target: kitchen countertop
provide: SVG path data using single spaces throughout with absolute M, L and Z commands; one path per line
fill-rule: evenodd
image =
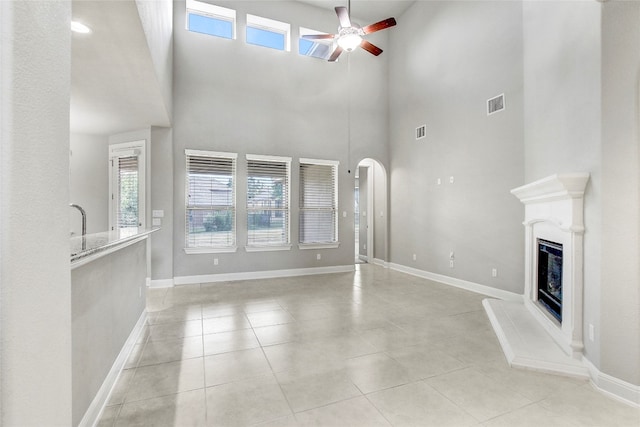
M 72 237 L 70 243 L 72 268 L 79 265 L 81 261 L 88 261 L 87 258 L 93 259 L 103 253 L 105 254 L 111 252 L 121 246 L 123 247 L 133 243 L 146 237 L 160 228 L 127 228 L 118 230 L 95 233 L 85 235 L 84 238 L 86 245 L 85 249 L 82 249 L 83 236 L 76 236 Z

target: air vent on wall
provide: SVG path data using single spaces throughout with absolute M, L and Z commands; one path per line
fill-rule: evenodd
M 488 100 L 487 103 L 487 115 L 491 115 L 505 109 L 505 103 L 504 94 L 501 94 L 497 96 Z
M 426 137 L 426 125 L 423 125 L 416 128 L 416 130 L 415 137 L 416 135 L 416 140 L 418 140 Z

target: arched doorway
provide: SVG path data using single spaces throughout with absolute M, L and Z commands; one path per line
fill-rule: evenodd
M 386 266 L 388 247 L 388 208 L 387 173 L 383 165 L 375 159 L 365 158 L 358 163 L 355 176 L 354 208 L 355 212 L 354 236 L 355 258 L 355 263 L 374 263 Z

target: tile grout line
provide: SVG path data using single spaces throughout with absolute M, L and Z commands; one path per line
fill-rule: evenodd
M 202 296 L 201 294 L 199 299 L 200 303 L 200 311 L 201 333 L 202 355 L 203 389 L 204 405 L 204 409 L 205 423 L 208 423 L 209 414 L 208 413 L 207 390 L 206 377 L 205 349 L 204 338 L 204 316 L 202 300 Z M 200 295 L 202 291 L 202 286 L 200 286 Z
M 265 352 L 263 347 L 254 330 L 253 326 L 250 327 L 259 344 L 262 353 L 267 363 L 276 382 L 277 383 L 282 395 L 286 402 L 292 415 L 297 422 L 293 408 L 280 382 L 278 379 L 271 363 Z

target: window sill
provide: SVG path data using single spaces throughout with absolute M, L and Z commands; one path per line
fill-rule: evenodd
M 212 247 L 184 248 L 185 254 L 198 254 L 221 253 L 234 253 L 238 250 L 236 246 L 232 246 L 230 247 L 222 247 L 218 248 Z
M 340 242 L 335 242 L 333 243 L 319 243 L 303 244 L 301 243 L 298 245 L 300 250 L 317 249 L 332 249 L 337 248 L 340 246 Z
M 286 251 L 291 250 L 292 245 L 288 244 L 290 245 L 267 246 L 245 246 L 246 253 L 247 252 L 256 252 L 277 251 Z

